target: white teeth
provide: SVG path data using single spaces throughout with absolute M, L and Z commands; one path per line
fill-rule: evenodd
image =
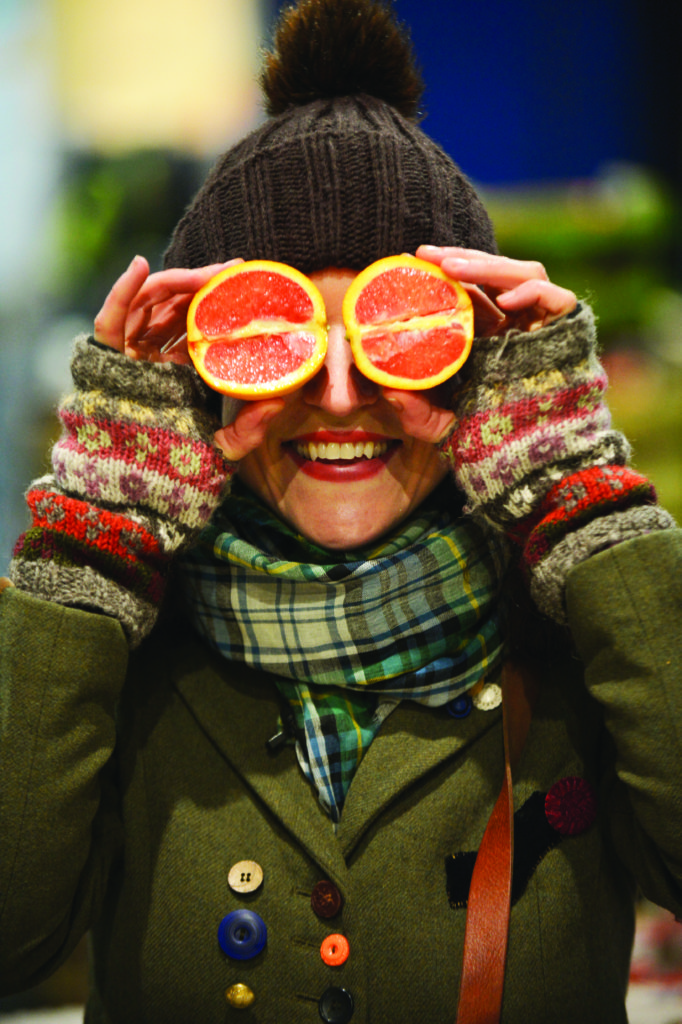
M 298 453 L 302 457 L 312 461 L 319 459 L 328 460 L 352 460 L 364 457 L 368 459 L 380 457 L 388 450 L 389 443 L 385 441 L 377 442 L 368 441 L 366 442 L 344 442 L 340 443 L 334 442 L 296 442 L 295 446 Z

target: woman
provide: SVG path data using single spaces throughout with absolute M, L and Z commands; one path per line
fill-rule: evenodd
M 65 431 L 53 454 L 53 473 L 30 488 L 31 528 L 17 545 L 9 582 L 0 595 L 2 698 L 2 967 L 4 988 L 18 990 L 51 973 L 90 928 L 94 958 L 88 1022 L 254 1019 L 262 1022 L 454 1020 L 495 1020 L 485 990 L 499 990 L 502 1020 L 623 1021 L 636 888 L 681 915 L 682 819 L 678 781 L 680 600 L 679 535 L 646 481 L 627 467 L 628 443 L 610 428 L 590 311 L 534 264 L 499 257 L 485 208 L 459 170 L 413 123 L 420 90 L 405 38 L 382 5 L 358 0 L 305 0 L 283 17 L 264 78 L 271 119 L 221 158 L 175 231 L 161 274 L 137 257 L 107 297 L 91 339 L 76 343 L 73 392 L 60 409 Z M 240 257 L 280 259 L 309 274 L 323 293 L 329 321 L 329 355 L 316 377 L 292 395 L 232 408 L 221 427 L 215 401 L 188 364 L 183 323 L 190 297 L 219 268 Z M 477 313 L 475 350 L 448 394 L 380 390 L 351 361 L 340 308 L 354 274 L 379 257 L 405 250 L 437 263 L 471 291 Z M 485 868 L 506 803 L 503 716 L 514 770 L 514 862 L 507 962 L 488 954 L 507 929 L 504 891 Z M 536 691 L 528 735 L 518 725 L 509 681 L 500 707 L 500 675 Z M 472 949 L 487 965 L 482 980 L 471 967 Z

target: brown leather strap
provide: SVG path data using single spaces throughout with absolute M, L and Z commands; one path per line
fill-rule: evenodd
M 507 664 L 502 672 L 503 724 L 505 755 L 505 773 L 502 788 L 486 828 L 476 859 L 469 893 L 459 1002 L 456 1024 L 498 1024 L 501 1013 L 510 912 L 513 859 L 513 815 L 512 770 L 516 765 L 524 745 L 531 719 L 534 694 L 533 680 L 525 670 L 515 664 Z

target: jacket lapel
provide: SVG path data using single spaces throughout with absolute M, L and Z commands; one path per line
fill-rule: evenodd
M 229 662 L 196 642 L 173 668 L 175 686 L 200 727 L 234 770 L 280 823 L 332 879 L 340 881 L 345 865 L 330 819 L 325 815 L 298 764 L 293 745 L 289 744 L 271 753 L 266 742 L 278 732 L 279 701 L 275 687 L 267 675 L 253 670 L 242 664 Z
M 473 742 L 501 721 L 501 708 L 490 712 L 474 711 L 465 719 L 454 719 L 443 709 L 432 709 L 404 701 L 386 720 L 363 758 L 353 780 L 345 802 L 337 835 L 346 861 L 367 829 L 382 812 L 405 791 L 448 762 L 454 765 L 462 759 Z M 502 762 L 502 738 L 500 738 L 500 758 Z
M 193 642 L 172 670 L 176 688 L 200 726 L 238 775 L 330 878 L 341 881 L 350 855 L 371 823 L 408 788 L 446 762 L 459 759 L 473 741 L 500 721 L 501 712 L 474 712 L 465 719 L 453 719 L 444 712 L 404 702 L 386 720 L 367 751 L 353 779 L 336 832 L 299 767 L 292 744 L 271 753 L 266 741 L 277 732 L 280 706 L 275 686 L 267 675 L 212 653 L 202 644 Z

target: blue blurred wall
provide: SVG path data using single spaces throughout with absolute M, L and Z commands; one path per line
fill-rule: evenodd
M 427 82 L 425 127 L 476 181 L 495 184 L 593 175 L 602 162 L 614 159 L 639 159 L 643 143 L 642 128 L 641 55 L 638 48 L 636 6 L 626 0 L 561 0 L 557 3 L 498 0 L 475 2 L 396 0 L 396 11 L 412 29 L 412 37 Z

